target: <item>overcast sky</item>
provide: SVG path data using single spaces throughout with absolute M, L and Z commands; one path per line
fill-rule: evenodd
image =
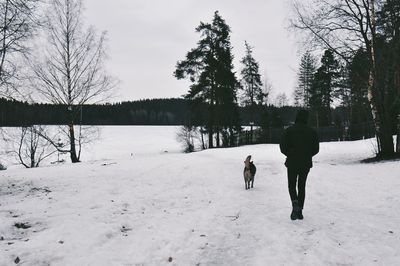
M 109 60 L 107 66 L 111 72 L 121 81 L 117 96 L 113 101 L 126 100 L 135 100 L 149 98 L 161 98 L 180 97 L 188 91 L 189 82 L 175 79 L 172 74 L 175 68 L 176 62 L 185 58 L 186 52 L 195 47 L 200 35 L 194 31 L 201 21 L 210 22 L 216 9 L 232 29 L 231 38 L 233 49 L 235 70 L 238 74 L 241 67 L 239 63 L 244 54 L 244 41 L 247 40 L 250 45 L 254 47 L 254 56 L 260 64 L 262 75 L 266 75 L 272 84 L 274 95 L 285 91 L 290 98 L 295 84 L 298 61 L 297 47 L 293 37 L 286 30 L 288 14 L 288 0 L 173 0 L 85 0 L 85 12 L 86 22 L 93 25 L 99 30 L 106 30 L 108 34 L 108 48 Z

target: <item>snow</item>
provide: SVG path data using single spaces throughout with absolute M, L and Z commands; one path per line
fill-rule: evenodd
M 400 198 L 400 161 L 364 164 L 359 160 L 373 156 L 372 140 L 323 143 L 309 175 L 303 221 L 291 221 L 289 217 L 291 209 L 283 157 L 280 153 L 278 145 L 256 145 L 225 149 L 214 149 L 188 154 L 180 153 L 180 147 L 175 138 L 176 127 L 103 127 L 101 140 L 84 154 L 84 162 L 77 164 L 49 165 L 36 169 L 23 169 L 15 166 L 0 172 L 0 265 L 14 265 L 18 256 L 21 265 L 396 265 L 400 260 Z M 251 153 L 257 169 L 253 190 L 245 191 L 242 173 L 245 159 Z M 31 226 L 25 229 L 15 227 L 16 222 Z

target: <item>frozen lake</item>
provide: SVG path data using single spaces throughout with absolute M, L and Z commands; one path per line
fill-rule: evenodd
M 99 126 L 99 136 L 91 143 L 84 146 L 81 157 L 81 161 L 85 161 L 102 160 L 124 158 L 139 156 L 148 156 L 152 154 L 171 153 L 177 153 L 182 151 L 181 145 L 177 140 L 176 136 L 179 126 Z M 16 156 L 10 153 L 11 149 L 0 137 L 1 155 L 0 159 L 10 166 L 17 163 Z M 56 160 L 57 156 L 55 155 L 41 164 L 43 165 L 49 164 L 52 161 Z M 18 128 L 4 128 L 5 132 L 18 131 Z M 69 155 L 61 155 L 67 162 L 69 162 Z M 49 128 L 55 128 L 54 126 Z
M 101 126 L 100 129 L 100 137 L 94 144 L 89 146 L 82 156 L 82 160 L 93 160 L 110 159 L 125 158 L 131 156 L 147 156 L 151 154 L 170 153 L 174 153 L 181 152 L 181 146 L 175 137 L 179 128 L 178 126 Z

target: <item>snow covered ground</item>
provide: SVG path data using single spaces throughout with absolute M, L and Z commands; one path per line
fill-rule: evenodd
M 226 149 L 216 149 L 188 154 L 179 153 L 180 148 L 175 139 L 176 127 L 105 127 L 101 140 L 83 155 L 84 162 L 78 164 L 50 165 L 36 169 L 11 168 L 0 172 L 0 265 L 74 265 L 400 265 L 400 161 L 369 164 L 362 164 L 358 160 L 373 156 L 372 140 L 323 144 L 308 178 L 304 220 L 291 221 L 289 217 L 291 209 L 283 157 L 277 145 L 257 145 Z M 251 153 L 257 169 L 254 189 L 245 192 L 242 174 L 244 158 Z

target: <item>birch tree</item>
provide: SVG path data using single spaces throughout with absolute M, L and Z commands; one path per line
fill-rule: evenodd
M 33 69 L 35 76 L 34 82 L 36 90 L 48 101 L 55 104 L 61 104 L 66 106 L 65 114 L 68 118 L 67 133 L 69 140 L 69 147 L 59 151 L 70 153 L 71 161 L 74 163 L 80 161 L 80 153 L 77 153 L 76 145 L 80 141 L 76 139 L 75 126 L 82 114 L 82 107 L 84 104 L 93 103 L 107 99 L 117 82 L 104 70 L 105 52 L 106 32 L 102 32 L 99 36 L 96 32 L 93 27 L 84 28 L 82 17 L 83 6 L 82 5 L 82 0 L 52 0 L 50 9 L 46 18 L 47 44 L 44 48 L 43 54 L 43 58 L 33 65 Z

